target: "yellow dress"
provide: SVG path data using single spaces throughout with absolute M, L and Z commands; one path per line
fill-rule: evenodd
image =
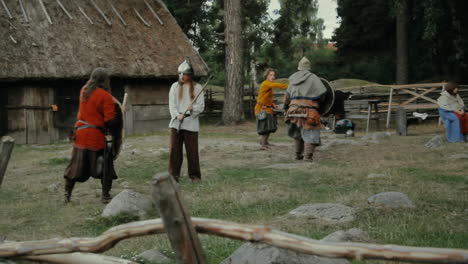
M 283 89 L 287 89 L 288 85 L 287 84 L 277 83 L 266 80 L 261 83 L 258 94 L 257 98 L 257 102 L 255 108 L 255 115 L 257 116 L 261 109 L 265 111 L 269 114 L 273 114 L 273 89 L 276 88 Z

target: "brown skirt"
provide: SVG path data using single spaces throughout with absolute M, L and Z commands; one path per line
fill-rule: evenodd
M 97 178 L 101 179 L 103 174 L 97 171 L 98 159 L 101 155 L 103 158 L 104 150 L 93 151 L 86 149 L 82 149 L 74 147 L 72 153 L 72 157 L 68 166 L 65 171 L 64 178 L 78 182 L 83 182 L 87 181 L 90 177 Z M 107 164 L 103 164 L 103 166 L 107 166 L 107 170 L 109 173 L 110 179 L 118 179 L 113 165 L 113 159 L 108 159 Z

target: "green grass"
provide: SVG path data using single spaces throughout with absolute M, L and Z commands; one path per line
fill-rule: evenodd
M 271 152 L 258 151 L 258 139 L 252 122 L 234 127 L 203 126 L 200 136 L 200 156 L 202 167 L 203 181 L 193 184 L 187 178 L 186 159 L 183 167 L 180 187 L 186 206 L 192 216 L 213 218 L 252 224 L 264 224 L 279 230 L 312 238 L 319 239 L 335 231 L 356 227 L 366 230 L 375 243 L 454 248 L 466 248 L 468 244 L 468 232 L 466 228 L 468 202 L 467 191 L 468 179 L 466 162 L 456 162 L 446 159 L 450 154 L 466 152 L 466 144 L 449 144 L 439 149 L 429 150 L 422 145 L 435 133 L 441 133 L 440 128 L 435 126 L 413 127 L 409 137 L 393 137 L 376 144 L 361 146 L 338 146 L 316 153 L 316 162 L 310 165 L 299 163 L 296 169 L 286 170 L 261 168 L 276 163 L 290 163 L 293 151 L 291 141 L 287 138 L 283 126 L 270 139 L 276 145 Z M 45 239 L 55 237 L 82 237 L 96 236 L 113 226 L 137 219 L 126 215 L 109 218 L 99 217 L 104 207 L 100 202 L 100 182 L 92 179 L 76 186 L 71 205 L 62 205 L 62 184 L 57 192 L 49 192 L 46 187 L 62 180 L 62 176 L 70 154 L 70 144 L 55 144 L 47 147 L 19 146 L 15 150 L 0 193 L 0 213 L 0 233 L 13 240 Z M 121 182 L 127 181 L 132 189 L 150 196 L 152 175 L 167 169 L 168 153 L 160 150 L 168 148 L 168 132 L 164 131 L 146 136 L 134 136 L 126 138 L 126 146 L 115 165 L 120 179 L 115 183 L 111 194 L 115 195 L 122 190 Z M 348 223 L 335 225 L 286 216 L 289 211 L 303 204 L 320 202 L 342 203 L 357 209 L 356 219 Z M 165 234 L 124 240 L 105 254 L 131 259 L 144 250 L 156 248 L 173 259 L 174 255 Z M 405 192 L 414 202 L 416 209 L 392 210 L 371 207 L 367 203 L 367 197 L 385 191 Z M 202 244 L 210 263 L 219 263 L 240 246 L 243 242 L 211 236 L 201 235 Z M 385 173 L 388 177 L 367 179 L 368 173 Z M 155 210 L 145 218 L 157 218 L 160 214 Z

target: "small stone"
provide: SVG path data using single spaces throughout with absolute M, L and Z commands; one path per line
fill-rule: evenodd
M 47 191 L 51 193 L 56 193 L 59 189 L 61 185 L 61 183 L 59 182 L 55 183 L 54 183 L 48 186 L 47 187 Z
M 154 264 L 167 264 L 171 263 L 171 260 L 157 250 L 146 250 L 138 255 L 138 257 L 146 261 L 145 263 L 148 262 Z
M 309 204 L 303 205 L 289 212 L 289 215 L 299 217 L 309 217 L 313 218 L 333 224 L 337 223 L 341 223 L 348 222 L 354 220 L 354 216 L 355 210 L 352 208 L 341 204 L 331 203 L 319 203 L 315 204 Z
M 386 177 L 387 175 L 383 173 L 372 173 L 368 175 L 367 178 L 379 178 Z
M 390 208 L 413 208 L 415 207 L 413 203 L 408 197 L 406 194 L 399 192 L 384 192 L 372 196 L 368 198 L 368 203 L 373 205 Z
M 122 188 L 127 189 L 131 188 L 130 187 L 130 185 L 127 181 L 123 181 L 121 184 Z
M 267 191 L 269 189 L 268 185 L 260 185 L 259 188 L 260 191 Z

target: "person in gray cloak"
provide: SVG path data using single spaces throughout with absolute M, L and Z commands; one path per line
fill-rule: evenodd
M 285 121 L 288 127 L 288 136 L 295 140 L 295 160 L 312 161 L 316 146 L 320 145 L 320 129 L 321 127 L 319 109 L 319 105 L 328 90 L 317 76 L 310 71 L 311 67 L 310 61 L 304 56 L 298 64 L 298 71 L 293 74 L 289 77 L 289 86 L 286 92 L 284 101 L 285 111 Z

